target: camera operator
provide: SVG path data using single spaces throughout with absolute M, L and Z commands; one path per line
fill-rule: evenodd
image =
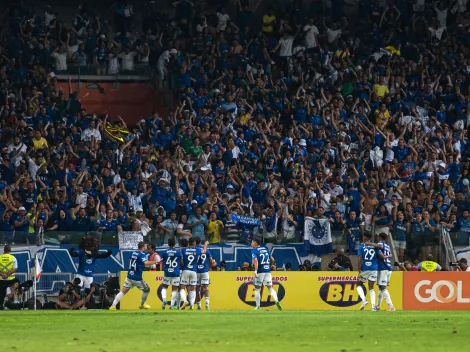
M 405 272 L 417 271 L 417 269 L 414 269 L 412 263 L 408 262 L 410 261 L 406 261 L 402 263 L 396 262 L 393 264 L 401 269 L 399 270 Z
M 81 299 L 80 290 L 75 288 L 71 282 L 67 282 L 65 288 L 60 290 L 57 303 L 56 304 L 56 309 L 69 309 L 71 310 L 78 309 L 84 305 L 88 299 L 88 295 L 86 299 Z
M 336 260 L 338 266 L 345 268 L 345 270 L 353 270 L 352 262 L 351 261 L 349 257 L 344 254 L 344 250 L 343 248 L 339 248 L 337 249 L 336 250 L 336 257 L 331 261 Z
M 346 271 L 346 268 L 340 265 L 339 264 L 337 258 L 333 258 L 329 264 L 328 265 L 328 271 Z
M 95 283 L 92 283 L 89 294 L 86 299 L 87 301 L 86 305 L 87 309 L 107 309 L 111 306 L 110 299 L 108 295 L 108 290 L 106 285 L 101 286 Z
M 18 310 L 22 308 L 25 308 L 25 304 L 26 300 L 24 294 L 33 286 L 33 282 L 30 280 L 25 281 L 24 283 L 20 283 L 19 279 L 16 278 L 12 280 L 11 286 L 7 288 L 6 293 L 4 304 L 4 308 L 10 310 Z
M 21 309 L 21 300 L 20 302 L 21 295 L 20 286 L 20 282 L 19 280 L 15 278 L 16 279 L 12 280 L 11 286 L 7 288 L 6 293 L 4 304 L 4 308 L 11 310 L 17 310 Z
M 457 271 L 470 272 L 470 268 L 467 263 L 467 261 L 465 258 L 461 258 L 457 263 L 453 263 Z
M 248 262 L 244 262 L 241 267 L 238 268 L 238 271 L 250 271 L 250 264 Z

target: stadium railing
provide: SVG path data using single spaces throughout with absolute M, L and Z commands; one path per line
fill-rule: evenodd
M 455 267 L 448 264 L 451 262 L 456 262 L 457 260 L 452 239 L 451 234 L 446 228 L 441 225 L 439 227 L 440 240 L 439 249 L 439 254 L 440 262 L 441 266 L 445 268 L 449 271 L 454 271 Z

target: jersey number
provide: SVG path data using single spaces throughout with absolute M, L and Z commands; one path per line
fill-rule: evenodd
M 268 265 L 270 264 L 269 261 L 270 256 L 266 254 L 262 254 L 261 252 L 260 256 L 262 257 L 261 261 L 261 265 Z
M 370 261 L 374 258 L 376 253 L 374 249 L 365 249 L 364 254 L 364 258 L 366 261 Z
M 131 259 L 130 262 L 130 269 L 134 270 L 135 272 L 136 270 L 136 266 L 137 268 L 136 261 L 135 259 Z
M 195 256 L 194 258 L 194 255 L 188 255 L 187 258 L 188 262 L 187 267 L 191 267 L 193 266 L 192 264 L 194 260 Z
M 204 265 L 205 262 L 207 257 L 206 254 L 202 254 L 200 257 L 201 263 L 201 265 Z
M 173 258 L 173 261 L 169 256 L 166 261 L 166 264 L 168 267 L 175 268 L 178 266 L 178 259 L 177 257 Z

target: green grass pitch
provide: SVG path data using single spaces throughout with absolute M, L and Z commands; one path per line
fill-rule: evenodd
M 470 314 L 466 311 L 399 311 L 395 312 L 347 311 L 209 311 L 149 311 L 41 311 L 5 312 L 0 315 L 0 351 L 67 351 L 94 351 L 105 352 L 128 351 L 132 352 L 145 351 L 235 351 L 239 352 L 272 351 L 292 352 L 305 351 L 367 352 L 372 351 L 402 352 L 411 351 L 464 351 L 468 349 L 469 338 Z

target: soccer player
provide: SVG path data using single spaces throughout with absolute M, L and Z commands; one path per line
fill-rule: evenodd
M 391 253 L 389 245 L 385 242 L 388 236 L 384 233 L 380 233 L 378 237 L 378 243 L 366 243 L 366 245 L 375 247 L 375 248 L 381 250 L 383 255 L 379 255 L 378 260 L 378 282 L 379 288 L 378 303 L 376 309 L 379 310 L 383 299 L 384 297 L 388 306 L 387 311 L 395 311 L 390 295 L 386 287 L 390 285 L 390 279 L 392 272 L 391 257 Z
M 357 290 L 362 302 L 360 310 L 363 310 L 368 303 L 366 299 L 364 282 L 368 281 L 369 293 L 372 306 L 372 311 L 376 311 L 374 285 L 377 280 L 378 262 L 378 254 L 382 252 L 373 246 L 366 245 L 370 241 L 372 236 L 368 233 L 363 234 L 364 242 L 359 246 L 358 253 L 358 259 L 359 277 L 357 286 Z
M 269 291 L 271 296 L 274 300 L 276 305 L 279 310 L 282 310 L 282 306 L 278 300 L 277 294 L 272 287 L 272 280 L 270 267 L 271 263 L 274 263 L 274 259 L 269 253 L 267 249 L 261 246 L 260 248 L 261 240 L 257 238 L 254 238 L 251 243 L 252 251 L 252 255 L 254 270 L 254 274 L 255 296 L 256 306 L 255 310 L 259 310 L 261 301 L 261 286 L 267 287 Z
M 180 284 L 180 271 L 182 259 L 182 254 L 178 249 L 174 248 L 176 244 L 176 239 L 173 237 L 168 239 L 168 243 L 169 249 L 163 252 L 162 257 L 164 276 L 161 293 L 163 302 L 162 309 L 165 309 L 168 303 L 166 299 L 167 292 L 168 286 L 172 285 L 172 293 L 171 298 L 170 309 L 176 309 L 175 304 L 178 300 L 178 292 Z
M 187 288 L 188 292 L 188 298 L 190 310 L 192 310 L 195 302 L 196 296 L 197 274 L 197 265 L 200 255 L 205 254 L 207 249 L 208 242 L 206 241 L 204 246 L 202 250 L 195 247 L 195 241 L 192 237 L 188 239 L 190 240 L 182 239 L 180 242 L 182 247 L 181 252 L 183 259 L 183 263 L 181 279 L 180 284 L 180 293 L 181 299 L 184 303 L 186 300 L 186 293 L 185 289 Z
M 210 293 L 208 287 L 210 283 L 209 273 L 209 269 L 212 265 L 214 261 L 211 254 L 208 249 L 205 254 L 201 254 L 198 261 L 197 272 L 196 300 L 196 303 L 199 311 L 201 308 L 201 298 L 205 296 L 205 306 L 206 310 L 210 310 Z M 201 244 L 201 239 L 198 237 L 195 238 L 196 247 L 202 251 L 203 247 Z
M 116 310 L 116 306 L 122 298 L 128 291 L 134 287 L 136 287 L 143 292 L 141 302 L 139 309 L 150 309 L 150 306 L 145 304 L 146 301 L 150 292 L 150 288 L 146 282 L 142 278 L 142 274 L 146 266 L 160 263 L 157 261 L 151 261 L 147 260 L 147 255 L 143 252 L 145 252 L 147 246 L 145 242 L 138 242 L 138 250 L 133 252 L 130 258 L 130 265 L 127 276 L 122 289 L 120 293 L 117 294 L 111 307 L 110 306 L 110 310 Z

